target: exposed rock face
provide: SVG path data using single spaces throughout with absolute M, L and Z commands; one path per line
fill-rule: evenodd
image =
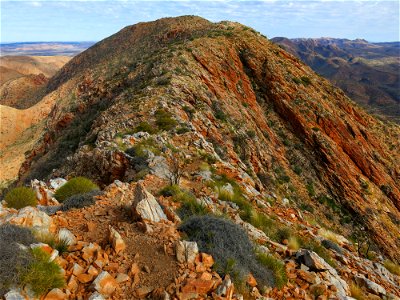
M 136 186 L 134 200 L 133 198 L 132 209 L 134 214 L 144 220 L 148 220 L 154 222 L 158 222 L 162 220 L 167 220 L 167 218 L 157 201 L 152 194 L 150 194 L 140 182 Z
M 54 176 L 87 175 L 103 184 L 129 178 L 132 170 L 131 162 L 125 152 L 124 138 L 139 130 L 138 125 L 145 122 L 164 140 L 153 137 L 136 141 L 136 158 L 142 158 L 143 150 L 159 152 L 162 157 L 172 149 L 183 155 L 182 163 L 199 155 L 221 163 L 221 171 L 246 183 L 253 196 L 265 192 L 278 194 L 279 199 L 285 198 L 298 205 L 304 202 L 313 207 L 316 214 L 332 224 L 340 224 L 344 232 L 353 226 L 344 225 L 343 219 L 359 219 L 382 250 L 394 259 L 400 260 L 400 233 L 398 223 L 400 219 L 400 158 L 399 154 L 400 130 L 396 125 L 384 124 L 354 105 L 342 92 L 314 73 L 297 59 L 255 32 L 237 23 L 225 22 L 214 24 L 198 17 L 184 17 L 154 21 L 127 27 L 72 59 L 49 83 L 48 90 L 59 94 L 60 99 L 47 120 L 47 131 L 20 171 L 21 181 L 37 175 L 46 176 L 56 169 Z M 154 201 L 142 201 L 144 218 L 162 219 L 161 209 L 153 207 Z M 160 108 L 171 115 L 169 121 L 174 120 L 178 128 L 168 128 L 155 112 Z M 75 95 L 74 105 L 70 99 L 70 95 Z

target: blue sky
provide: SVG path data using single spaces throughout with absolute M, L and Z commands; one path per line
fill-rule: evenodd
M 269 37 L 283 36 L 291 38 L 298 37 L 314 37 L 363 38 L 369 41 L 399 41 L 399 1 L 284 1 L 280 0 L 256 1 L 140 1 L 35 1 L 1 0 L 1 42 L 42 41 L 98 41 L 118 31 L 125 26 L 134 24 L 138 22 L 155 20 L 159 18 L 183 15 L 199 15 L 212 21 L 231 20 L 239 22 L 252 27 Z

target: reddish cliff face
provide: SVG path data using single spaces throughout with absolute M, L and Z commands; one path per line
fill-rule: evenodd
M 280 197 L 286 197 L 297 207 L 308 205 L 314 207 L 317 217 L 343 233 L 348 233 L 356 220 L 366 225 L 374 240 L 387 255 L 399 260 L 400 180 L 400 128 L 396 125 L 382 123 L 360 109 L 338 89 L 331 85 L 298 60 L 251 29 L 236 23 L 225 22 L 214 24 L 196 17 L 182 17 L 135 25 L 127 28 L 80 54 L 64 67 L 50 82 L 49 89 L 61 97 L 49 118 L 46 138 L 37 147 L 39 154 L 27 161 L 21 172 L 21 180 L 48 175 L 54 168 L 53 175 L 87 175 L 106 185 L 116 179 L 131 181 L 138 172 L 127 157 L 123 140 L 130 133 L 136 131 L 139 124 L 145 122 L 163 132 L 157 138 L 185 153 L 188 161 L 199 153 L 193 153 L 200 143 L 203 147 L 202 154 L 217 155 L 222 163 L 215 165 L 237 181 L 250 177 L 255 189 L 262 193 L 275 193 Z M 170 115 L 174 121 L 172 127 L 165 126 L 158 113 L 160 109 Z

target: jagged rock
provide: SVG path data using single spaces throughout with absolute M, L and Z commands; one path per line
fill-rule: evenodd
M 62 186 L 66 183 L 68 183 L 66 182 L 68 181 L 63 178 L 56 178 L 54 179 L 50 179 L 50 186 L 55 190 L 59 189 Z
M 104 298 L 104 296 L 97 292 L 94 292 L 89 298 L 88 300 L 104 300 L 107 298 Z
M 69 230 L 65 228 L 61 228 L 58 233 L 58 236 L 59 240 L 63 240 L 70 246 L 74 245 L 76 243 L 76 239 L 74 234 Z
M 61 289 L 56 288 L 54 289 L 53 289 L 45 296 L 43 300 L 63 300 L 68 299 L 67 295 L 63 292 L 62 291 Z
M 233 294 L 233 287 L 232 282 L 229 276 L 227 274 L 224 279 L 220 285 L 217 288 L 215 292 L 218 296 L 226 296 L 227 299 L 229 294 Z
M 118 285 L 117 281 L 106 271 L 104 271 L 99 274 L 95 280 L 94 279 L 93 285 L 96 291 L 103 295 L 111 295 L 115 290 L 118 286 Z
M 366 278 L 362 275 L 357 274 L 355 277 L 356 283 L 362 286 L 366 287 L 367 290 L 376 295 L 381 295 L 379 296 L 385 295 L 387 294 L 386 290 L 383 287 L 376 283 Z
M 312 271 L 322 272 L 320 274 L 324 277 L 327 282 L 335 286 L 337 291 L 336 294 L 339 299 L 344 299 L 349 292 L 349 288 L 346 282 L 338 275 L 337 271 L 333 268 L 323 259 L 314 252 L 309 250 L 304 249 L 300 249 L 296 254 L 296 260 L 299 264 L 303 264 L 310 268 L 311 272 Z
M 111 226 L 109 226 L 109 241 L 112 245 L 113 248 L 117 254 L 122 251 L 126 248 L 126 245 L 120 234 Z
M 26 298 L 21 294 L 19 290 L 13 289 L 12 289 L 4 295 L 4 299 L 7 300 L 25 300 Z
M 132 204 L 132 208 L 134 215 L 138 216 L 144 220 L 148 220 L 154 222 L 158 222 L 162 220 L 166 220 L 167 218 L 154 196 L 148 192 L 142 184 L 140 182 L 136 186 L 134 199 Z
M 263 242 L 269 241 L 269 239 L 265 233 L 261 230 L 248 223 L 243 221 L 238 214 L 236 216 L 235 214 L 234 221 L 235 223 L 242 226 L 247 233 L 253 240 Z
M 182 241 L 178 241 L 176 245 L 176 252 L 177 260 L 181 263 L 190 263 L 194 262 L 197 255 L 199 251 L 198 252 L 198 247 L 196 242 Z
M 168 180 L 170 179 L 172 174 L 170 170 L 169 171 L 169 166 L 165 157 L 161 156 L 153 156 L 155 157 L 150 157 L 147 161 L 147 165 L 150 170 L 150 173 L 160 178 L 166 179 Z
M 39 233 L 44 232 L 49 232 L 50 228 L 52 224 L 52 219 L 45 213 L 40 211 L 36 208 L 27 206 L 23 208 L 16 213 L 12 214 L 8 214 L 4 220 L 5 221 L 0 221 L 0 223 L 4 223 L 9 222 L 9 223 L 25 227 L 28 227 L 39 232 Z

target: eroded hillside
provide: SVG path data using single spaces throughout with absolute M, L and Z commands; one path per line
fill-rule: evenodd
M 172 212 L 183 207 L 185 214 L 213 213 L 222 215 L 243 227 L 254 241 L 287 262 L 285 267 L 289 275 L 300 270 L 295 262 L 302 254 L 291 250 L 302 248 L 312 249 L 324 256 L 319 240 L 321 235 L 329 229 L 346 237 L 336 238 L 346 250 L 346 256 L 334 251 L 324 257 L 336 270 L 326 267 L 310 271 L 324 272 L 329 268 L 329 282 L 336 280 L 334 286 L 322 293 L 343 297 L 350 294 L 348 284 L 360 274 L 366 276 L 373 271 L 368 249 L 357 249 L 355 245 L 370 244 L 377 262 L 384 262 L 384 256 L 399 261 L 400 245 L 399 136 L 400 130 L 397 125 L 385 124 L 369 115 L 357 106 L 339 90 L 294 57 L 253 30 L 238 23 L 226 22 L 215 24 L 197 17 L 180 17 L 129 26 L 72 59 L 49 82 L 47 91 L 58 99 L 46 122 L 46 130 L 20 170 L 20 183 L 57 177 L 86 176 L 96 181 L 102 188 L 122 190 L 122 197 L 112 193 L 107 201 L 98 205 L 112 205 L 116 201 L 128 205 L 137 182 L 144 182 L 158 198 L 170 221 L 180 224 Z M 293 297 L 309 299 L 310 290 L 300 293 L 298 289 L 308 289 L 288 283 L 283 289 L 266 290 L 265 295 L 282 299 Z M 398 293 L 394 287 L 397 278 L 386 281 L 374 272 L 374 281 L 386 287 L 386 293 Z M 84 214 L 85 218 L 98 219 L 104 215 Z M 118 227 L 129 237 L 129 225 Z

